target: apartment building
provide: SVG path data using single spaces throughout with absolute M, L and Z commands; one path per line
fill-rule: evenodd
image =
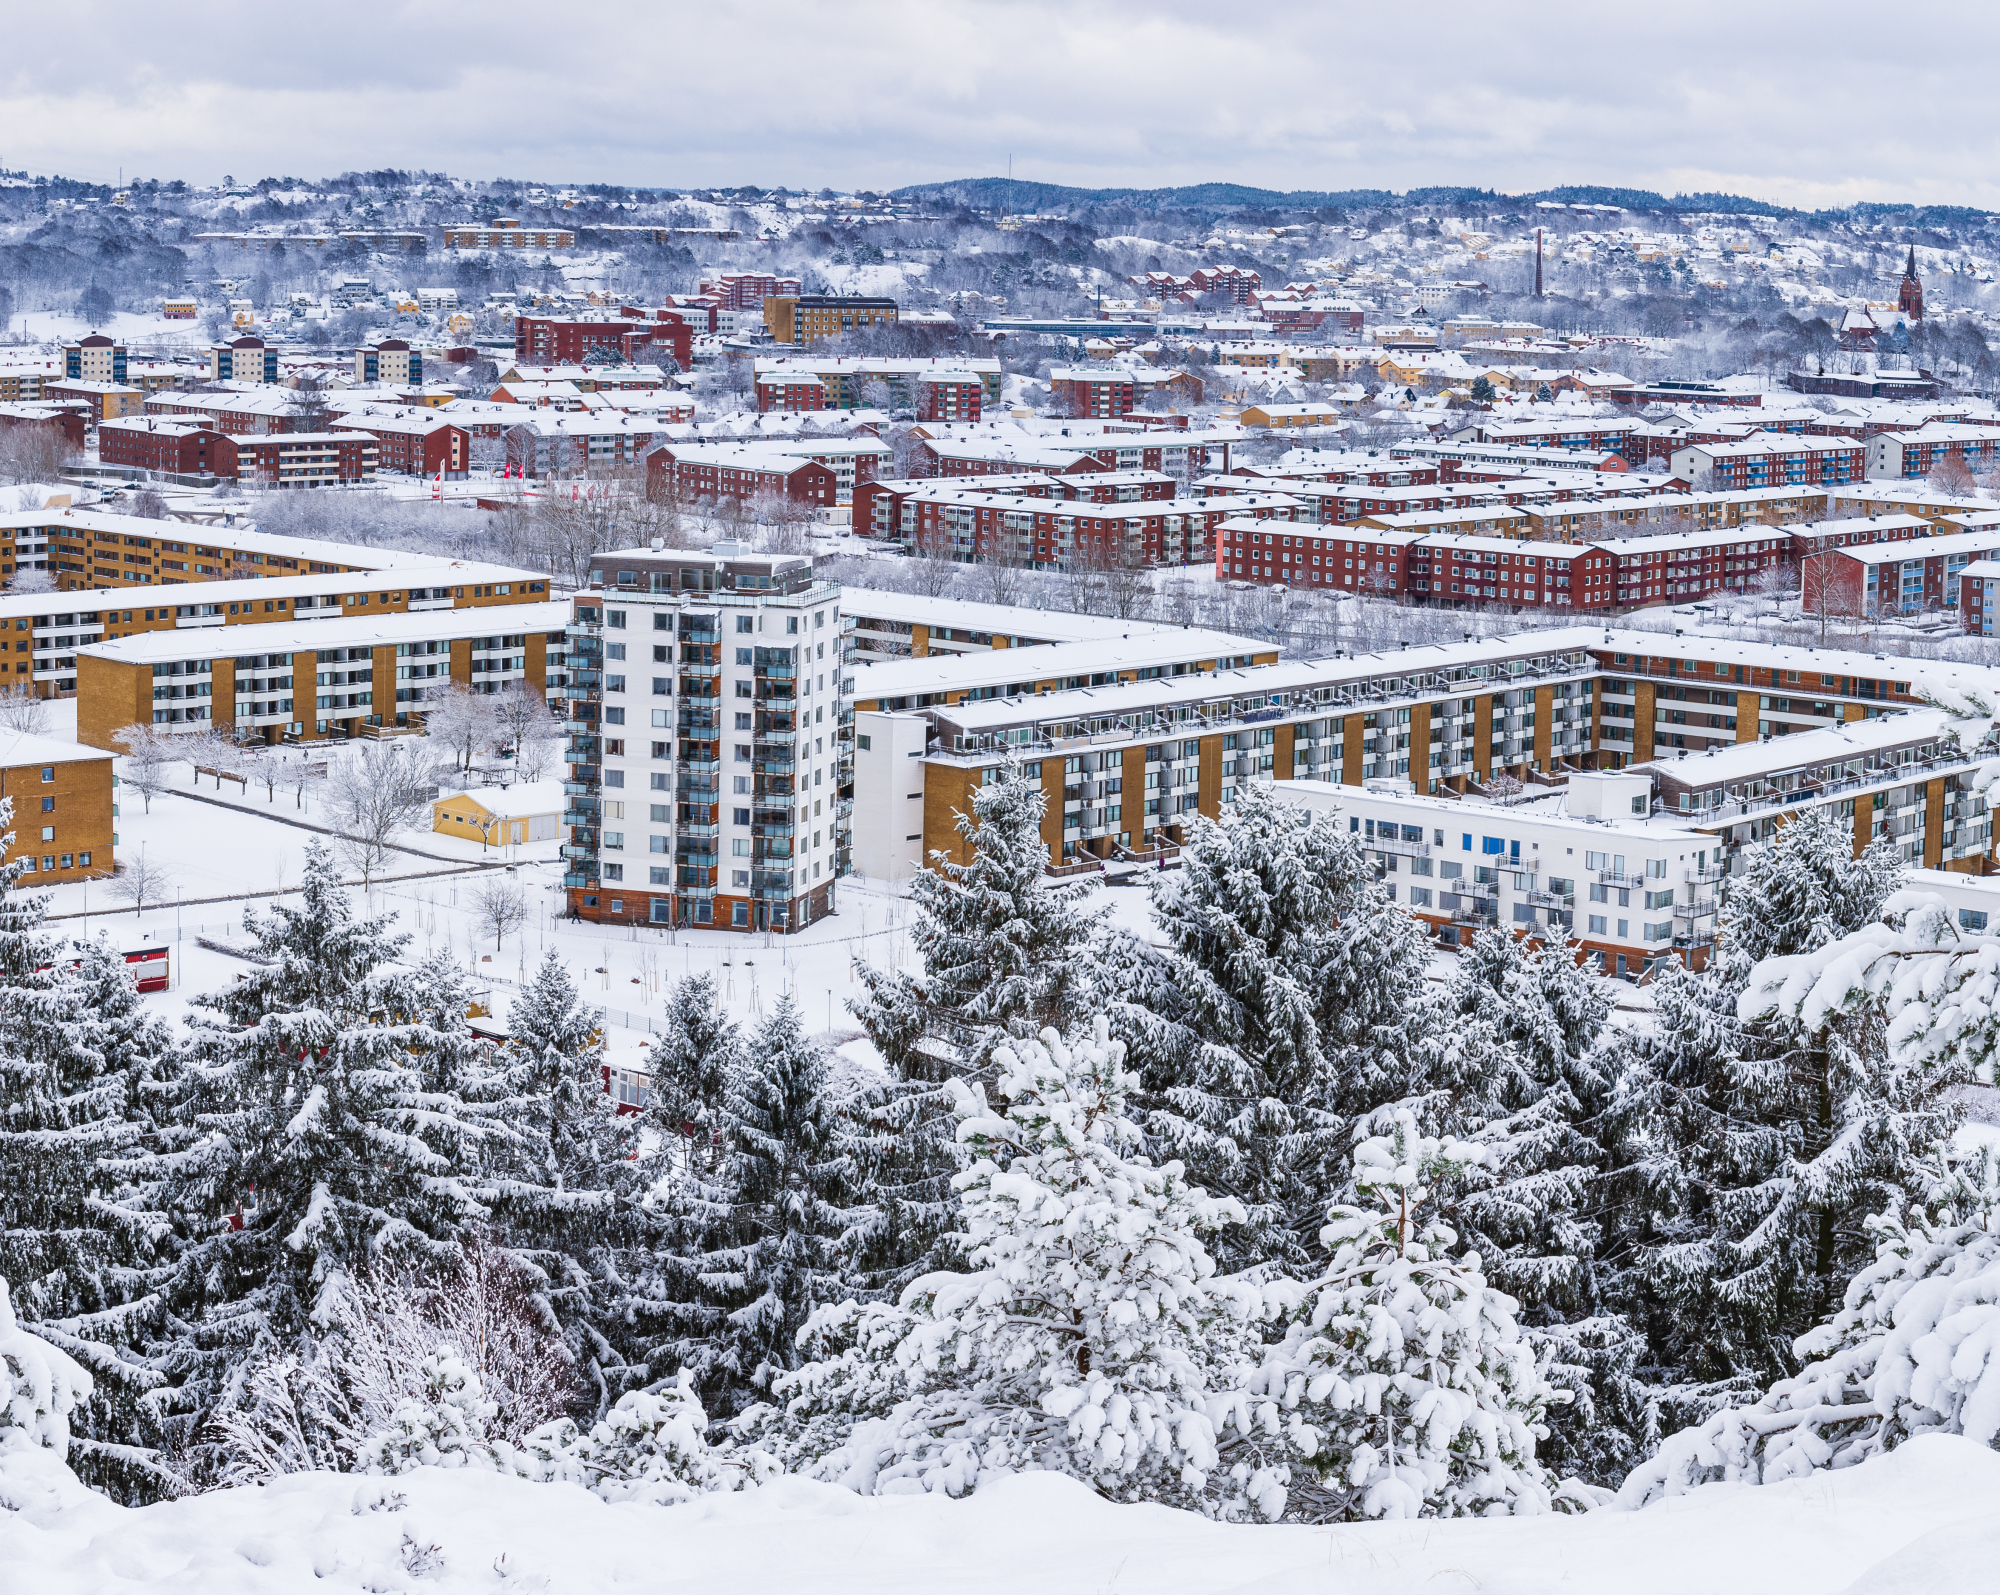
M 755 381 L 807 374 L 818 378 L 824 387 L 826 408 L 848 410 L 867 407 L 868 389 L 878 382 L 887 393 L 887 408 L 922 408 L 924 381 L 940 374 L 957 379 L 968 373 L 978 379 L 982 389 L 979 401 L 982 408 L 998 404 L 1001 396 L 1002 368 L 997 358 L 954 357 L 947 360 L 874 356 L 858 357 L 808 353 L 755 361 Z M 939 414 L 919 417 L 924 421 L 977 420 L 978 416 Z
M 756 406 L 760 413 L 781 412 L 818 412 L 828 408 L 828 389 L 824 379 L 809 371 L 797 370 L 757 372 L 754 383 Z
M 894 299 L 851 296 L 798 295 L 770 295 L 761 302 L 766 325 L 777 344 L 798 345 L 837 340 L 847 333 L 871 326 L 896 324 L 900 309 Z
M 639 472 L 665 432 L 665 423 L 620 411 L 606 410 L 572 413 L 550 410 L 530 410 L 503 428 L 507 468 L 525 476 L 540 477 L 589 469 Z
M 630 364 L 657 347 L 667 350 L 683 371 L 693 367 L 692 330 L 680 319 L 644 321 L 610 314 L 585 317 L 516 316 L 515 359 L 537 365 L 588 364 L 612 361 Z
M 0 594 L 0 685 L 31 686 L 40 696 L 66 696 L 77 690 L 77 649 L 143 632 L 196 629 L 364 614 L 401 613 L 546 601 L 547 577 L 490 564 L 436 562 L 392 572 L 273 576 L 203 581 L 197 591 L 173 595 L 183 601 L 119 606 L 131 589 L 75 590 L 53 594 Z
M 486 249 L 566 249 L 573 247 L 576 237 L 570 229 L 524 225 L 516 218 L 497 218 L 484 225 L 470 224 L 448 227 L 442 230 L 442 243 L 445 248 Z
M 274 387 L 220 394 L 159 391 L 147 397 L 141 406 L 142 414 L 171 418 L 208 420 L 221 431 L 235 436 L 280 434 L 290 431 L 297 417 L 300 396 L 289 389 Z
M 1114 641 L 1133 637 L 1186 636 L 1180 627 L 1085 614 L 1025 609 L 1017 606 L 918 596 L 851 586 L 843 590 L 843 614 L 848 629 L 846 657 L 850 664 L 1040 647 L 1061 642 Z
M 19 884 L 29 889 L 82 879 L 107 878 L 113 873 L 117 808 L 116 779 L 111 755 L 64 740 L 20 732 L 0 731 L 0 798 L 12 799 L 13 810 L 3 862 L 24 866 Z
M 882 463 L 893 457 L 890 449 L 870 436 L 707 445 L 671 442 L 653 450 L 646 458 L 649 490 L 657 498 L 674 491 L 689 499 L 746 498 L 772 491 L 815 505 L 850 504 L 856 491 L 875 479 Z
M 350 431 L 297 432 L 243 437 L 237 441 L 239 477 L 267 487 L 307 489 L 365 482 L 373 476 L 379 450 L 372 435 Z
M 251 523 L 197 524 L 180 520 L 156 521 L 89 510 L 53 506 L 0 517 L 0 576 L 12 576 L 18 569 L 46 570 L 60 590 L 171 584 L 229 578 L 431 568 L 440 562 L 433 556 L 262 533 Z
M 1275 789 L 1284 800 L 1335 819 L 1368 853 L 1388 894 L 1448 947 L 1468 943 L 1482 928 L 1505 930 L 1538 942 L 1573 941 L 1585 959 L 1605 974 L 1629 978 L 1642 975 L 1678 947 L 1699 968 L 1713 942 L 1727 850 L 1712 835 L 1667 818 L 1654 820 L 1650 779 L 1639 772 L 1573 773 L 1563 794 L 1515 805 L 1475 803 L 1318 781 L 1280 781 Z
M 277 347 L 267 345 L 261 337 L 246 336 L 211 345 L 207 353 L 207 376 L 210 381 L 224 381 L 275 386 L 280 380 Z
M 911 528 L 900 536 L 912 548 L 930 556 L 968 563 L 997 559 L 1039 570 L 1133 569 L 1210 563 L 1214 558 L 1216 528 L 1234 519 L 1270 518 L 1289 522 L 1297 507 L 1291 499 L 1277 494 L 1241 494 L 1234 498 L 1158 499 L 1115 502 L 956 493 L 948 495 L 914 495 L 904 502 Z
M 986 384 L 978 373 L 967 369 L 937 368 L 924 371 L 915 378 L 915 409 L 918 420 L 925 422 L 978 422 L 986 396 Z
M 1800 566 L 1803 611 L 1855 618 L 1876 618 L 1959 608 L 1961 573 L 1974 563 L 2000 553 L 2000 515 L 1986 529 L 1896 540 L 1856 547 L 1834 547 L 1808 556 Z
M 1954 460 L 1971 472 L 1984 473 L 2000 462 L 2000 430 L 1990 425 L 1956 425 L 1932 422 L 1914 430 L 1881 433 L 1866 443 L 1867 475 L 1872 479 L 1923 478 L 1948 460 Z
M 797 297 L 803 292 L 801 279 L 751 272 L 726 272 L 700 281 L 697 292 L 702 297 L 714 297 L 718 302 L 718 308 L 731 311 L 759 311 L 768 299 L 775 297 Z
M 214 729 L 261 741 L 363 735 L 366 728 L 420 724 L 427 695 L 449 680 L 491 694 L 518 682 L 546 692 L 554 657 L 567 656 L 568 602 L 547 600 L 495 607 L 376 613 L 345 610 L 334 618 L 258 622 L 215 633 L 182 629 L 145 631 L 77 650 L 78 741 L 113 749 L 117 730 L 135 723 L 193 730 Z
M 422 352 L 404 339 L 385 338 L 355 350 L 352 372 L 356 381 L 362 383 L 381 383 L 417 387 L 424 383 Z
M 237 442 L 205 419 L 177 419 L 140 415 L 101 423 L 98 430 L 99 461 L 103 465 L 137 469 L 163 475 L 234 478 L 239 474 Z
M 1100 471 L 1085 474 L 1053 475 L 1034 472 L 1002 473 L 981 477 L 878 479 L 858 484 L 853 496 L 852 525 L 857 534 L 909 540 L 919 531 L 918 503 L 944 504 L 983 494 L 1100 503 L 1154 501 L 1175 498 L 1178 483 L 1166 473 L 1143 471 Z M 1224 479 L 1231 490 L 1240 492 L 1245 484 L 1235 479 Z
M 420 407 L 383 413 L 368 411 L 347 415 L 331 423 L 332 432 L 364 434 L 376 443 L 375 471 L 453 480 L 464 477 L 470 468 L 470 432 L 434 410 Z
M 1785 433 L 1756 433 L 1739 441 L 1696 445 L 1678 450 L 1670 457 L 1673 473 L 1702 488 L 1741 489 L 1791 485 L 1836 486 L 1863 481 L 1868 475 L 1868 448 L 1854 439 L 1803 436 Z
M 88 379 L 65 379 L 44 384 L 44 398 L 50 403 L 80 405 L 92 421 L 114 419 L 141 411 L 145 395 L 143 389 L 121 383 Z
M 790 932 L 834 911 L 834 881 L 843 870 L 851 771 L 839 587 L 814 577 L 810 559 L 754 554 L 745 546 L 721 542 L 705 554 L 635 549 L 593 558 L 590 591 L 574 599 L 567 723 L 571 734 L 566 887 L 572 912 L 590 920 Z
M 1131 415 L 1136 405 L 1136 384 L 1130 371 L 1102 365 L 1055 367 L 1048 375 L 1053 413 L 1076 418 L 1113 418 Z
M 66 380 L 124 385 L 127 380 L 127 351 L 125 346 L 109 336 L 95 332 L 62 346 L 63 376 Z
M 1960 572 L 1960 620 L 1967 631 L 1982 636 L 1995 635 L 1996 599 L 2000 599 L 2000 560 L 1978 560 L 1967 564 Z

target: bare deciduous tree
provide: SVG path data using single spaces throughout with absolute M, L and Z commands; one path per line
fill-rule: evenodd
M 50 721 L 48 700 L 37 696 L 31 684 L 22 683 L 0 688 L 0 727 L 19 733 L 42 734 L 48 732 Z
M 526 923 L 529 911 L 525 893 L 519 884 L 504 876 L 490 876 L 474 889 L 469 900 L 472 912 L 481 929 L 494 935 L 496 952 L 501 950 L 505 935 L 516 932 Z
M 146 814 L 150 812 L 150 799 L 167 788 L 169 767 L 181 757 L 180 752 L 167 746 L 172 741 L 151 724 L 133 723 L 112 732 L 112 742 L 126 750 L 125 768 L 121 777 L 124 783 L 141 792 Z
M 367 885 L 381 870 L 394 850 L 392 837 L 428 822 L 434 786 L 425 760 L 408 741 L 382 743 L 364 743 L 337 763 L 330 774 L 327 794 L 343 854 Z
M 513 750 L 517 769 L 525 780 L 538 780 L 547 764 L 552 743 L 560 734 L 559 727 L 542 694 L 524 681 L 509 682 L 501 693 L 488 700 L 499 742 Z M 534 774 L 528 773 L 531 762 L 535 765 Z
M 142 852 L 139 857 L 116 865 L 109 889 L 115 897 L 133 904 L 136 909 L 143 910 L 148 902 L 158 902 L 173 886 L 173 876 L 159 864 L 149 861 Z

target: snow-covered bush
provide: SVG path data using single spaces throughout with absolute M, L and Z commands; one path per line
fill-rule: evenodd
M 1905 1221 L 1890 1213 L 1871 1222 L 1880 1239 L 1876 1261 L 1854 1278 L 1835 1317 L 1796 1340 L 1794 1350 L 1807 1366 L 1752 1405 L 1718 1413 L 1705 1423 L 1672 1436 L 1650 1461 L 1632 1473 L 1619 1493 L 1618 1504 L 1633 1508 L 1722 1478 L 1767 1483 L 1862 1462 L 1923 1433 L 1960 1434 L 1990 1446 L 2000 1440 L 2000 1157 L 1990 1145 L 1952 1171 L 1932 1192 L 1930 1210 Z
M 1200 1236 L 1243 1212 L 1188 1185 L 1177 1163 L 1155 1167 L 1139 1155 L 1140 1131 L 1124 1112 L 1136 1078 L 1122 1070 L 1124 1051 L 1100 1016 L 1083 1039 L 1068 1045 L 1055 1033 L 995 1049 L 1000 1113 L 963 1082 L 954 1083 L 959 1140 L 971 1162 L 959 1176 L 965 1251 L 976 1272 L 930 1274 L 908 1285 L 898 1305 L 822 1307 L 801 1339 L 820 1359 L 773 1384 L 780 1408 L 749 1415 L 745 1430 L 782 1448 L 796 1466 L 865 1492 L 968 1491 L 989 1474 L 1033 1470 L 1062 1471 L 1113 1498 L 1199 1503 L 1217 1458 L 1207 1367 L 1253 1313 L 1256 1293 L 1221 1285 Z
M 422 1367 L 423 1393 L 397 1405 L 386 1430 L 369 1436 L 360 1449 L 359 1470 L 373 1474 L 398 1474 L 423 1466 L 458 1468 L 495 1466 L 495 1452 L 488 1429 L 497 1407 L 485 1397 L 479 1376 L 466 1366 L 455 1346 L 443 1343 L 425 1360 Z
M 1484 1160 L 1483 1147 L 1420 1135 L 1411 1113 L 1397 1111 L 1386 1134 L 1361 1140 L 1354 1153 L 1354 1184 L 1376 1207 L 1335 1206 L 1320 1237 L 1334 1254 L 1327 1274 L 1307 1286 L 1276 1282 L 1265 1291 L 1290 1320 L 1288 1332 L 1235 1398 L 1229 1424 L 1266 1466 L 1277 1470 L 1294 1458 L 1318 1483 L 1294 1491 L 1294 1511 L 1309 1517 L 1375 1518 L 1547 1511 L 1552 1497 L 1535 1455 L 1544 1409 L 1554 1399 L 1514 1318 L 1514 1300 L 1486 1286 L 1477 1254 L 1450 1256 L 1457 1237 L 1447 1226 L 1418 1219 L 1431 1187 Z
M 602 1420 L 584 1432 L 566 1420 L 547 1425 L 527 1437 L 516 1460 L 517 1469 L 530 1477 L 578 1482 L 610 1502 L 637 1501 L 658 1505 L 678 1504 L 702 1494 L 740 1489 L 775 1473 L 777 1467 L 763 1452 L 748 1448 L 726 1456 L 714 1450 L 708 1439 L 709 1420 L 696 1395 L 689 1375 L 683 1371 L 674 1384 L 659 1392 L 637 1391 L 624 1394 Z
M 90 1396 L 93 1384 L 88 1373 L 66 1354 L 39 1337 L 17 1327 L 7 1282 L 0 1278 L 0 1445 L 25 1442 L 67 1455 L 70 1440 L 69 1419 L 76 1406 Z

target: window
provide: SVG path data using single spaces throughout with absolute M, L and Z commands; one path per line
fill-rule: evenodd
M 859 751 L 870 751 L 872 747 L 872 740 L 869 734 L 857 734 L 856 741 Z
M 1987 929 L 1989 918 L 1988 912 L 1961 908 L 1958 914 L 1959 923 L 1961 928 L 1974 933 L 1984 933 Z
M 1607 935 L 1607 916 L 1591 915 L 1587 917 L 1588 933 L 1594 935 Z
M 52 783 L 55 779 L 55 767 L 43 767 L 41 774 L 41 781 L 44 783 Z
M 735 616 L 735 631 L 740 634 L 750 634 L 754 629 L 754 617 L 747 615 Z M 744 662 L 741 657 L 739 652 L 739 662 Z

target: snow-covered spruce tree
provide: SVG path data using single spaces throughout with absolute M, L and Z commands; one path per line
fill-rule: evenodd
M 970 861 L 962 866 L 941 850 L 911 884 L 918 918 L 912 935 L 924 969 L 920 975 L 856 965 L 867 995 L 850 1006 L 889 1066 L 891 1079 L 854 1110 L 873 1131 L 859 1150 L 875 1200 L 876 1219 L 854 1238 L 855 1264 L 877 1289 L 894 1290 L 918 1275 L 952 1264 L 939 1238 L 953 1227 L 955 1204 L 950 1181 L 960 1166 L 951 1146 L 953 1116 L 947 1083 L 954 1075 L 987 1078 L 994 1047 L 1075 1021 L 1091 988 L 1092 943 L 1099 920 L 1079 907 L 1085 887 L 1048 878 L 1049 850 L 1041 831 L 1046 805 L 1041 783 L 1010 758 L 973 795 L 972 812 L 956 819 Z
M 486 1219 L 478 1181 L 508 1131 L 487 1109 L 471 1103 L 484 1089 L 477 1048 L 467 1029 L 464 978 L 442 956 L 410 968 L 393 964 L 408 938 L 389 932 L 387 918 L 356 919 L 327 848 L 309 845 L 299 901 L 248 919 L 262 963 L 229 988 L 198 1000 L 177 1114 L 193 1136 L 171 1159 L 160 1195 L 187 1237 L 166 1286 L 170 1314 L 156 1356 L 175 1383 L 169 1423 L 186 1466 L 197 1480 L 211 1473 L 210 1426 L 242 1398 L 253 1370 L 269 1358 L 338 1354 L 319 1347 L 354 1312 L 358 1276 L 372 1264 L 442 1270 L 458 1268 L 468 1227 Z
M 7 1281 L 0 1277 L 0 1450 L 18 1443 L 46 1448 L 66 1457 L 71 1442 L 70 1421 L 79 1403 L 90 1396 L 91 1376 L 57 1347 L 20 1327 L 15 1315 Z
M 786 995 L 749 1038 L 731 1073 L 721 1124 L 729 1156 L 715 1190 L 696 1190 L 697 1217 L 688 1224 L 698 1243 L 691 1256 L 666 1260 L 659 1276 L 665 1301 L 651 1304 L 671 1321 L 668 1332 L 645 1359 L 654 1386 L 668 1373 L 687 1369 L 707 1408 L 731 1413 L 763 1395 L 775 1375 L 799 1365 L 798 1333 L 818 1305 L 850 1295 L 837 1255 L 839 1240 L 854 1221 L 849 1202 L 856 1176 L 849 1133 L 830 1097 L 828 1059 L 804 1033 L 795 1003 Z
M 1051 881 L 1046 874 L 1050 852 L 1041 829 L 1047 802 L 1041 784 L 1010 758 L 973 795 L 971 814 L 959 814 L 955 823 L 970 860 L 961 865 L 940 849 L 910 885 L 918 916 L 912 935 L 923 964 L 922 974 L 882 971 L 863 963 L 857 969 L 868 994 L 852 1008 L 887 1061 L 905 1077 L 938 1080 L 947 1072 L 979 1074 L 996 1046 L 1075 1019 L 1090 989 L 1088 951 L 1096 920 L 1080 909 L 1085 887 Z
M 66 950 L 43 928 L 47 897 L 18 890 L 23 860 L 0 866 L 0 1276 L 14 1281 L 15 1309 L 30 1330 L 90 1368 L 92 1394 L 75 1415 L 72 1463 L 84 1480 L 125 1500 L 149 1499 L 172 1487 L 153 1454 L 142 1399 L 161 1379 L 133 1349 L 158 1311 L 149 1273 L 161 1264 L 171 1232 L 160 1216 L 146 1211 L 142 1168 L 151 1132 L 148 1102 L 174 1050 L 167 1028 L 141 1008 L 123 960 L 99 940 Z M 0 800 L 1 826 L 12 800 Z
M 1790 1345 L 1836 1306 L 1845 1283 L 1873 1252 L 1865 1220 L 1886 1207 L 1905 1207 L 1926 1187 L 1949 1123 L 1939 1081 L 1927 1067 L 1911 1067 L 1890 1044 L 1885 1015 L 1866 1002 L 1805 1012 L 1794 1005 L 1745 1004 L 1766 971 L 1840 959 L 1836 950 L 1877 919 L 1902 871 L 1886 838 L 1854 857 L 1851 826 L 1823 807 L 1788 821 L 1731 882 L 1715 961 L 1698 975 L 1670 967 L 1653 985 L 1658 1027 L 1623 1039 L 1618 1088 L 1601 1133 L 1615 1165 L 1603 1275 L 1607 1296 L 1649 1335 L 1643 1370 L 1666 1428 L 1697 1421 L 1711 1408 L 1795 1371 Z
M 711 1177 L 726 1154 L 720 1132 L 729 1077 L 740 1056 L 743 1043 L 738 1026 L 722 1009 L 712 975 L 690 975 L 675 984 L 666 1005 L 665 1027 L 650 1050 L 651 1098 L 643 1115 L 660 1138 L 663 1147 L 696 1176 Z
M 624 1357 L 614 1346 L 607 1320 L 615 1314 L 619 1249 L 635 1238 L 629 1212 L 620 1199 L 637 1184 L 632 1162 L 638 1146 L 635 1120 L 618 1116 L 602 1077 L 601 1013 L 583 1003 L 565 963 L 551 950 L 509 1013 L 511 1034 L 496 1075 L 482 1090 L 483 1106 L 505 1114 L 510 1132 L 488 1169 L 484 1193 L 491 1202 L 500 1241 L 534 1282 L 534 1297 L 551 1326 L 558 1326 L 598 1407 L 609 1401 L 624 1381 Z
M 1447 1227 L 1421 1218 L 1430 1188 L 1485 1160 L 1485 1151 L 1469 1143 L 1425 1137 L 1405 1109 L 1392 1114 L 1387 1134 L 1361 1140 L 1354 1152 L 1354 1182 L 1371 1207 L 1334 1206 L 1321 1238 L 1334 1254 L 1326 1273 L 1311 1284 L 1267 1286 L 1267 1300 L 1290 1298 L 1288 1332 L 1231 1402 L 1232 1450 L 1258 1455 L 1267 1467 L 1292 1466 L 1291 1514 L 1306 1521 L 1547 1511 L 1552 1495 L 1535 1452 L 1552 1392 L 1514 1318 L 1514 1301 L 1486 1285 L 1477 1253 L 1452 1256 L 1458 1237 Z
M 1082 1039 L 1067 1045 L 1055 1032 L 996 1050 L 998 1107 L 961 1082 L 954 1087 L 961 1140 L 972 1162 L 959 1177 L 969 1274 L 935 1274 L 911 1283 L 897 1305 L 843 1303 L 817 1313 L 804 1340 L 821 1359 L 774 1383 L 775 1403 L 745 1425 L 798 1466 L 867 1493 L 915 1488 L 962 1494 L 990 1474 L 1044 1469 L 1074 1476 L 1111 1498 L 1214 1506 L 1205 1493 L 1216 1458 L 1207 1369 L 1227 1360 L 1254 1310 L 1255 1292 L 1219 1283 L 1201 1236 L 1241 1217 L 1240 1207 L 1189 1186 L 1178 1163 L 1154 1166 L 1140 1154 L 1142 1137 L 1127 1108 L 1137 1078 L 1123 1070 L 1124 1050 L 1100 1016 Z M 1267 1476 L 1225 1490 L 1225 1510 L 1278 1509 L 1283 1499 Z
M 1433 1023 L 1423 990 L 1428 953 L 1421 926 L 1389 901 L 1363 852 L 1334 816 L 1316 814 L 1254 785 L 1242 789 L 1235 814 L 1219 823 L 1195 820 L 1177 874 L 1155 878 L 1153 911 L 1171 950 L 1161 970 L 1142 957 L 1126 960 L 1127 972 L 1146 975 L 1165 991 L 1125 990 L 1114 1021 L 1131 1035 L 1145 1078 L 1148 1127 L 1204 1187 L 1242 1200 L 1248 1228 L 1218 1241 L 1218 1257 L 1230 1269 L 1265 1260 L 1304 1265 L 1314 1230 L 1346 1169 L 1352 1116 L 1407 1094 L 1414 1056 Z
M 1605 1483 L 1616 1482 L 1639 1457 L 1644 1400 L 1631 1372 L 1642 1350 L 1640 1336 L 1606 1301 L 1597 1276 L 1604 1153 L 1594 1129 L 1613 1092 L 1598 1046 L 1610 1008 L 1606 982 L 1581 964 L 1575 947 L 1556 942 L 1537 947 L 1506 930 L 1486 929 L 1462 953 L 1445 1001 L 1457 1021 L 1448 1034 L 1458 1061 L 1436 1071 L 1410 1103 L 1426 1132 L 1463 1137 L 1488 1153 L 1437 1190 L 1440 1215 L 1481 1258 L 1487 1279 L 1517 1300 L 1524 1332 L 1550 1380 L 1572 1398 L 1551 1408 L 1541 1455 L 1547 1465 Z M 1492 1039 L 1483 1049 L 1471 1044 L 1480 1034 Z
M 1850 1282 L 1840 1311 L 1794 1344 L 1802 1372 L 1778 1382 L 1753 1405 L 1727 1409 L 1672 1437 L 1626 1480 L 1617 1500 L 1630 1508 L 1720 1479 L 1767 1483 L 1862 1462 L 1923 1433 L 1959 1434 L 1992 1447 L 2000 1441 L 2000 1229 L 2000 1154 L 1988 1144 L 1957 1164 L 1928 1193 L 1927 1206 L 1904 1217 L 1892 1211 L 1872 1221 L 1877 1257 Z

